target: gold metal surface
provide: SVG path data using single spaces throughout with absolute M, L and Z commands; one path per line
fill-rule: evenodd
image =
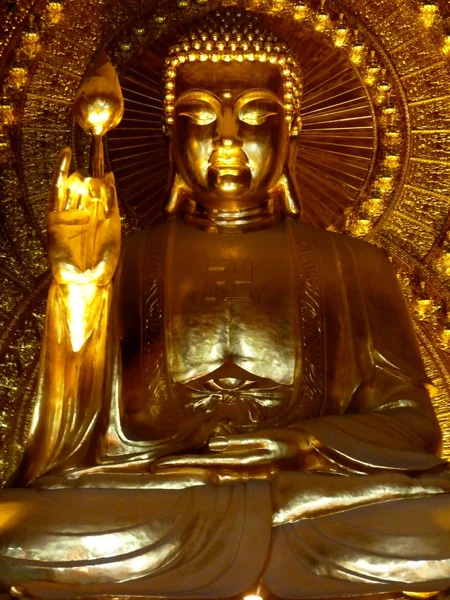
M 246 16 L 233 11 L 202 40 L 201 23 L 170 52 L 167 67 L 159 54 L 185 21 L 214 7 L 189 9 L 163 2 L 146 32 L 158 40 L 146 45 L 143 8 L 110 44 L 111 55 L 123 74 L 126 107 L 123 126 L 110 135 L 106 157 L 118 174 L 125 231 L 155 219 L 167 182 L 171 188 L 166 207 L 172 221 L 126 237 L 121 262 L 119 210 L 112 173 L 104 175 L 101 136 L 123 116 L 122 96 L 112 68 L 101 55 L 78 82 L 94 50 L 129 15 L 124 7 L 93 6 L 89 20 L 81 16 L 76 5 L 52 2 L 29 35 L 5 37 L 18 51 L 7 67 L 4 135 L 17 160 L 4 169 L 5 256 L 4 330 L 0 348 L 9 393 L 0 416 L 4 480 L 15 472 L 17 485 L 27 482 L 46 490 L 39 503 L 33 490 L 5 490 L 1 496 L 1 582 L 4 587 L 34 580 L 23 593 L 39 597 L 110 594 L 190 596 L 224 597 L 254 591 L 262 574 L 269 592 L 282 597 L 327 597 L 326 580 L 343 596 L 405 591 L 419 594 L 450 585 L 447 465 L 433 454 L 439 450 L 439 431 L 426 389 L 432 390 L 447 457 L 450 439 L 446 231 L 448 227 L 447 91 L 450 70 L 436 38 L 440 15 L 434 3 L 358 3 L 350 0 L 329 8 L 325 4 L 249 3 L 287 44 L 295 57 L 312 65 L 304 73 L 304 104 L 287 96 L 301 78 L 290 80 L 271 34 L 261 28 L 257 61 L 238 53 Z M 36 366 L 36 350 L 48 282 L 42 257 L 43 200 L 54 148 L 66 144 L 71 131 L 76 171 L 69 175 L 71 150 L 61 151 L 54 174 L 47 217 L 48 251 L 52 272 L 39 375 Z M 377 248 L 297 222 L 301 207 L 307 221 L 374 242 L 388 251 L 410 308 L 426 368 L 425 372 L 392 267 Z M 76 120 L 93 133 L 89 177 L 81 170 L 87 163 L 88 138 L 71 124 L 69 112 L 74 95 Z M 170 160 L 156 156 L 166 142 L 158 131 L 164 113 L 170 138 Z M 65 501 L 73 504 L 73 531 L 66 535 Z M 78 23 L 90 32 L 84 45 L 70 32 Z M 165 105 L 154 84 L 166 67 Z M 26 438 L 36 376 L 39 389 L 29 432 Z M 179 503 L 170 516 L 155 516 L 175 499 Z M 260 555 L 252 557 L 255 534 L 263 536 Z M 30 29 L 20 15 L 9 15 L 7 22 Z M 150 134 L 139 150 L 143 115 Z M 39 27 L 55 27 L 53 35 L 38 38 Z M 303 25 L 300 34 L 287 32 L 290 21 Z M 170 177 L 153 175 L 170 162 Z M 215 63 L 212 41 L 223 54 Z M 227 572 L 231 560 L 241 571 Z M 158 74 L 146 79 L 155 62 Z M 140 507 L 135 519 L 129 502 Z
M 295 56 L 290 52 L 284 43 L 268 31 L 266 39 L 258 26 L 258 21 L 248 20 L 244 29 L 241 29 L 242 21 L 242 13 L 238 12 L 229 16 L 216 17 L 208 16 L 199 30 L 191 33 L 189 37 L 182 38 L 177 45 L 171 48 L 165 64 L 165 121 L 170 125 L 174 120 L 174 106 L 173 102 L 178 92 L 175 81 L 178 68 L 185 63 L 190 63 L 210 61 L 223 68 L 222 63 L 236 62 L 240 63 L 257 62 L 267 63 L 279 66 L 283 78 L 284 98 L 284 106 L 286 119 L 290 124 L 299 113 L 302 82 L 301 73 Z

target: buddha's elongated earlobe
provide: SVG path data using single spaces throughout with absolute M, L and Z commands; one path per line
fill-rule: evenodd
M 289 134 L 291 139 L 293 138 L 297 138 L 301 132 L 302 124 L 300 115 L 297 114 L 294 120 L 293 120 Z
M 301 213 L 301 208 L 298 191 L 295 181 L 289 172 L 284 172 L 278 183 L 278 189 L 277 189 L 279 201 L 279 205 L 282 212 L 293 218 L 299 218 Z
M 294 218 L 299 218 L 301 215 L 301 208 L 300 193 L 298 189 L 295 173 L 296 158 L 298 146 L 298 138 L 301 128 L 301 123 L 300 116 L 297 115 L 296 119 L 293 121 L 290 132 L 289 149 L 285 170 L 278 183 L 278 192 L 280 205 L 280 209 L 286 214 Z
M 174 215 L 180 212 L 188 197 L 188 189 L 184 181 L 179 173 L 175 173 L 172 186 L 170 191 L 169 198 L 165 210 L 167 215 Z

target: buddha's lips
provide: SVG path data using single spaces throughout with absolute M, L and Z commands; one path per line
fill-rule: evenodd
M 220 159 L 209 164 L 208 171 L 213 178 L 224 178 L 230 177 L 234 179 L 243 179 L 247 180 L 250 175 L 250 170 L 248 165 L 244 162 L 240 160 L 226 160 Z
M 220 158 L 209 163 L 209 168 L 216 170 L 230 169 L 237 170 L 243 170 L 248 169 L 248 163 L 238 159 L 224 159 Z
M 234 171 L 238 173 L 248 169 L 249 167 L 246 154 L 239 148 L 220 148 L 220 149 L 213 151 L 209 160 L 209 168 L 221 172 L 225 170 Z

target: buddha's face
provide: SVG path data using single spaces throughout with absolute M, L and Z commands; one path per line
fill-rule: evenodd
M 183 63 L 177 71 L 174 113 L 172 153 L 175 166 L 196 199 L 208 206 L 228 210 L 236 210 L 254 205 L 257 200 L 267 195 L 280 178 L 286 161 L 289 141 L 289 129 L 285 118 L 282 74 L 277 66 L 264 63 L 236 62 L 218 65 L 208 61 L 203 63 Z

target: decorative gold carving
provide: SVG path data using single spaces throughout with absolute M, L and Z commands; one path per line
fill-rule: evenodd
M 15 88 L 20 88 L 24 87 L 27 81 L 28 71 L 26 63 L 22 61 L 15 61 L 10 67 L 8 80 L 10 85 Z
M 63 11 L 64 3 L 60 0 L 48 0 L 46 6 L 46 10 L 45 17 L 54 25 L 58 24 L 61 20 L 63 16 Z
M 323 318 L 320 300 L 320 273 L 314 251 L 314 244 L 317 240 L 300 240 L 297 249 L 299 260 L 300 299 L 301 306 L 302 348 L 304 367 L 304 374 L 301 393 L 304 399 L 301 404 L 306 408 L 306 414 L 314 415 L 314 407 L 320 407 L 324 401 L 323 342 Z
M 421 19 L 426 28 L 431 27 L 435 23 L 436 19 L 439 15 L 438 5 L 435 0 L 426 0 L 421 3 L 420 7 Z
M 23 303 L 15 299 L 19 283 L 26 282 L 25 298 L 32 293 L 36 278 L 46 270 L 43 246 L 44 214 L 50 174 L 57 149 L 71 141 L 72 125 L 69 107 L 80 79 L 95 50 L 108 39 L 109 50 L 118 64 L 124 65 L 133 50 L 161 33 L 160 25 L 175 24 L 217 6 L 213 1 L 204 6 L 180 0 L 160 6 L 167 16 L 163 23 L 150 22 L 144 11 L 156 12 L 147 3 L 135 2 L 126 8 L 112 3 L 106 5 L 90 2 L 79 7 L 77 2 L 68 3 L 57 10 L 63 18 L 54 24 L 47 14 L 35 18 L 35 35 L 39 34 L 39 48 L 32 71 L 28 71 L 27 87 L 12 90 L 15 99 L 9 99 L 17 125 L 11 136 L 0 135 L 0 152 L 7 164 L 2 176 L 2 251 L 8 259 L 3 271 L 4 281 L 2 323 L 10 323 Z M 428 259 L 444 236 L 448 224 L 443 217 L 447 203 L 448 136 L 444 132 L 449 129 L 448 62 L 442 62 L 429 81 L 419 84 L 412 79 L 401 82 L 395 74 L 406 75 L 436 64 L 446 47 L 445 30 L 439 41 L 431 33 L 441 26 L 439 21 L 428 30 L 420 20 L 417 6 L 412 2 L 393 3 L 387 0 L 375 3 L 346 0 L 336 3 L 336 14 L 331 14 L 332 29 L 328 39 L 337 47 L 349 49 L 355 24 L 368 47 L 380 52 L 379 65 L 386 65 L 393 78 L 396 93 L 391 104 L 397 112 L 397 128 L 401 133 L 398 174 L 392 195 L 381 194 L 378 185 L 365 190 L 354 216 L 363 220 L 363 232 L 368 230 L 368 238 L 383 246 L 395 257 L 400 257 L 429 284 L 441 298 L 449 300 L 448 292 L 433 271 Z M 5 80 L 15 50 L 26 47 L 28 20 L 33 11 L 31 2 L 23 1 L 19 10 L 9 3 L 12 8 L 4 16 L 0 53 L 1 79 Z M 291 16 L 297 27 L 309 27 L 319 6 L 304 2 L 289 3 L 249 2 L 246 8 L 284 16 Z M 393 207 L 410 195 L 402 186 L 410 182 L 410 173 L 420 201 L 413 223 L 407 218 L 408 208 L 400 214 Z M 123 220 L 124 230 L 136 227 L 135 209 L 128 203 Z M 18 405 L 18 391 L 25 376 L 16 373 L 10 398 Z M 126 51 L 120 49 L 121 40 L 128 35 L 128 28 L 121 29 L 130 19 L 132 23 Z M 84 161 L 81 150 L 87 143 L 77 134 L 80 155 L 75 155 L 75 163 Z M 17 411 L 7 411 L 8 427 L 14 430 Z M 429 343 L 440 349 L 440 335 L 430 334 Z M 403 96 L 406 86 L 414 101 L 406 103 Z M 423 135 L 408 132 L 418 129 L 434 130 Z M 158 206 L 149 213 L 149 219 L 157 218 Z M 414 168 L 423 160 L 430 168 Z M 438 185 L 441 198 L 432 195 Z M 33 346 L 35 356 L 38 346 L 37 338 Z M 448 357 L 443 355 L 443 365 L 448 365 Z M 448 388 L 443 384 L 443 395 L 448 394 Z M 24 52 L 23 58 L 29 59 L 33 56 Z M 29 405 L 21 409 L 29 413 Z M 114 30 L 123 32 L 114 37 Z M 82 19 L 88 13 L 91 20 Z M 145 160 L 156 160 L 153 155 Z
M 323 416 L 324 419 L 311 419 L 312 432 L 307 430 L 307 420 L 303 420 L 300 415 L 298 424 L 289 413 L 283 422 L 290 427 L 259 432 L 260 438 L 228 435 L 233 432 L 229 424 L 220 422 L 206 433 L 195 427 L 199 442 L 186 441 L 190 432 L 184 432 L 162 440 L 155 435 L 157 442 L 149 441 L 148 437 L 138 437 L 126 440 L 126 431 L 120 431 L 120 423 L 126 423 L 126 413 L 130 405 L 125 403 L 110 410 L 107 405 L 105 412 L 98 417 L 100 434 L 93 425 L 100 409 L 105 403 L 101 401 L 102 379 L 105 370 L 112 389 L 117 391 L 121 387 L 118 363 L 106 358 L 104 363 L 109 367 L 103 370 L 103 357 L 115 352 L 118 344 L 123 343 L 115 331 L 109 340 L 110 344 L 100 348 L 109 329 L 100 321 L 94 305 L 97 297 L 106 298 L 104 312 L 112 287 L 108 284 L 118 259 L 118 210 L 112 193 L 112 177 L 103 180 L 103 151 L 99 139 L 107 126 L 115 124 L 121 115 L 120 99 L 117 94 L 106 99 L 83 82 L 76 97 L 79 100 L 84 91 L 90 98 L 83 98 L 79 104 L 77 113 L 80 121 L 98 137 L 91 149 L 92 174 L 100 179 L 83 178 L 78 172 L 67 178 L 69 159 L 67 150 L 62 153 L 59 164 L 60 170 L 56 172 L 50 197 L 50 256 L 54 273 L 60 288 L 53 284 L 50 305 L 54 309 L 48 313 L 50 318 L 56 315 L 58 309 L 66 310 L 63 330 L 56 328 L 58 343 L 48 344 L 45 349 L 57 349 L 54 360 L 41 363 L 55 372 L 62 373 L 70 389 L 77 389 L 79 371 L 76 361 L 82 355 L 81 348 L 86 347 L 94 329 L 101 334 L 93 343 L 94 350 L 86 361 L 88 367 L 99 367 L 93 378 L 99 384 L 97 394 L 93 394 L 86 415 L 83 408 L 68 406 L 59 411 L 60 405 L 56 400 L 54 418 L 67 419 L 62 428 L 73 428 L 59 438 L 63 443 L 59 447 L 71 451 L 70 444 L 73 443 L 74 455 L 70 455 L 69 466 L 81 467 L 81 472 L 71 470 L 63 485 L 82 485 L 84 480 L 89 487 L 89 477 L 93 475 L 93 486 L 96 486 L 96 469 L 105 473 L 107 486 L 113 481 L 119 501 L 104 502 L 105 495 L 98 505 L 101 508 L 89 512 L 88 523 L 95 531 L 103 531 L 94 521 L 107 504 L 115 517 L 115 507 L 124 503 L 121 487 L 126 479 L 116 478 L 115 467 L 123 468 L 130 476 L 128 485 L 133 479 L 138 482 L 137 488 L 143 483 L 139 478 L 134 479 L 135 472 L 144 476 L 149 487 L 156 482 L 163 483 L 173 492 L 177 485 L 196 487 L 199 480 L 217 485 L 208 486 L 209 492 L 220 489 L 222 494 L 213 497 L 222 500 L 232 487 L 219 485 L 223 480 L 235 482 L 250 476 L 273 481 L 272 505 L 275 506 L 272 514 L 269 501 L 267 511 L 272 519 L 267 519 L 267 528 L 271 523 L 281 527 L 290 522 L 288 535 L 294 528 L 298 520 L 311 517 L 311 513 L 303 508 L 311 492 L 301 479 L 297 489 L 296 480 L 289 479 L 296 469 L 290 470 L 290 462 L 301 461 L 305 471 L 346 474 L 352 477 L 330 478 L 338 482 L 338 494 L 314 490 L 312 503 L 317 506 L 318 499 L 321 509 L 312 510 L 313 517 L 326 515 L 371 503 L 380 499 L 399 498 L 402 501 L 415 495 L 423 496 L 432 491 L 427 488 L 427 477 L 421 477 L 417 482 L 401 474 L 400 487 L 393 474 L 381 475 L 381 484 L 374 494 L 360 482 L 368 477 L 360 477 L 380 468 L 377 462 L 370 462 L 379 453 L 371 447 L 363 460 L 359 460 L 359 449 L 365 441 L 359 437 L 350 452 L 343 452 L 333 443 L 341 437 L 346 445 L 350 436 L 347 431 L 333 432 L 333 420 L 339 430 L 339 420 L 345 407 L 339 406 L 330 411 L 335 416 L 330 420 L 331 437 L 322 441 L 320 433 L 321 423 L 324 423 L 329 406 L 321 411 L 322 402 L 334 402 L 333 398 L 347 398 L 345 387 L 350 382 L 350 394 L 355 405 L 346 417 L 357 420 L 355 426 L 359 435 L 358 417 L 371 419 L 380 427 L 379 414 L 370 414 L 371 410 L 358 411 L 360 407 L 370 406 L 370 399 L 372 395 L 378 403 L 378 390 L 392 389 L 391 383 L 393 377 L 395 391 L 399 380 L 420 402 L 428 400 L 423 386 L 415 384 L 425 380 L 419 360 L 416 360 L 418 377 L 415 377 L 413 364 L 410 365 L 406 357 L 405 364 L 411 367 L 412 375 L 402 369 L 403 352 L 407 358 L 410 348 L 415 346 L 411 337 L 411 343 L 398 348 L 400 337 L 389 336 L 389 319 L 391 306 L 393 315 L 402 318 L 404 307 L 395 292 L 395 285 L 390 284 L 388 264 L 380 253 L 374 252 L 367 246 L 296 224 L 280 223 L 278 231 L 290 229 L 290 239 L 297 243 L 296 252 L 287 252 L 288 272 L 295 263 L 297 270 L 292 276 L 300 280 L 299 294 L 294 286 L 295 299 L 300 302 L 300 322 L 302 349 L 292 347 L 284 355 L 297 358 L 297 353 L 302 362 L 301 369 L 303 379 L 298 386 L 304 388 L 291 395 L 292 386 L 267 383 L 267 377 L 258 384 L 249 379 L 217 376 L 211 379 L 187 377 L 187 407 L 192 411 L 192 417 L 199 417 L 198 422 L 204 423 L 205 413 L 218 409 L 225 410 L 243 399 L 242 405 L 238 408 L 249 422 L 239 422 L 243 429 L 252 431 L 265 414 L 265 409 L 299 401 L 294 410 L 311 408 L 312 416 Z M 446 242 L 436 236 L 437 229 L 442 233 L 448 228 L 448 216 L 443 208 L 446 200 L 445 188 L 428 191 L 420 182 L 428 177 L 428 173 L 410 165 L 421 165 L 421 161 L 410 161 L 412 132 L 403 82 L 397 76 L 387 56 L 378 48 L 373 50 L 374 41 L 363 26 L 359 29 L 351 22 L 353 32 L 348 38 L 348 46 L 343 52 L 334 50 L 328 56 L 334 59 L 334 69 L 330 66 L 327 77 L 318 85 L 318 75 L 311 71 L 311 75 L 306 116 L 306 141 L 304 151 L 309 143 L 316 142 L 316 157 L 326 155 L 325 163 L 327 170 L 321 174 L 326 183 L 321 184 L 318 175 L 315 189 L 319 196 L 328 191 L 329 203 L 333 198 L 333 191 L 338 190 L 342 180 L 349 191 L 343 220 L 335 219 L 331 227 L 342 230 L 346 226 L 353 235 L 364 236 L 390 252 L 409 305 L 414 311 L 415 326 L 431 381 L 439 388 L 433 401 L 444 432 L 444 455 L 449 455 L 449 406 L 448 406 L 449 370 L 448 369 L 448 308 L 444 305 L 444 299 L 448 301 L 448 291 L 430 269 L 434 268 L 443 281 L 446 275 L 440 274 L 438 261 L 445 256 Z M 36 341 L 28 318 L 33 309 L 38 308 L 37 313 L 43 314 L 39 303 L 49 280 L 43 274 L 44 268 L 41 264 L 32 265 L 35 271 L 27 273 L 26 281 L 7 272 L 8 282 L 18 284 L 6 290 L 5 310 L 14 310 L 16 317 L 7 323 L 0 356 L 3 359 L 8 379 L 14 392 L 0 413 L 0 438 L 12 458 L 8 465 L 4 460 L 0 466 L 2 479 L 6 479 L 20 459 L 36 376 L 35 353 Z M 147 238 L 145 267 L 150 267 L 150 271 L 144 270 L 135 278 L 129 277 L 139 287 L 142 285 L 144 293 L 140 296 L 139 311 L 144 331 L 141 331 L 142 338 L 132 350 L 132 358 L 137 358 L 143 371 L 146 385 L 144 387 L 150 391 L 152 406 L 147 409 L 153 418 L 164 409 L 170 417 L 170 403 L 176 395 L 164 387 L 168 380 L 165 370 L 164 358 L 171 359 L 170 352 L 167 352 L 165 346 L 181 320 L 180 311 L 174 310 L 172 319 L 168 317 L 166 323 L 173 320 L 173 330 L 164 335 L 162 296 L 168 305 L 173 301 L 174 292 L 180 279 L 173 269 L 175 285 L 166 282 L 164 295 L 159 286 L 161 285 L 160 269 L 169 272 L 175 261 L 169 250 L 164 262 L 165 244 L 159 243 L 157 230 L 156 236 Z M 147 507 L 148 513 L 139 513 L 145 515 L 145 532 L 140 525 L 134 528 L 137 544 L 132 550 L 132 560 L 134 561 L 134 574 L 141 575 L 137 581 L 134 577 L 135 593 L 142 581 L 146 592 L 146 577 L 153 574 L 152 568 L 160 569 L 163 561 L 171 561 L 174 552 L 178 561 L 183 562 L 185 554 L 191 561 L 192 553 L 188 542 L 196 543 L 199 530 L 207 539 L 208 545 L 215 534 L 209 527 L 208 514 L 213 514 L 206 497 L 202 500 L 202 490 L 196 489 L 184 495 L 187 504 L 177 506 L 182 516 L 194 516 L 182 531 L 175 519 L 175 545 L 166 531 L 161 530 L 165 541 L 169 541 L 171 554 L 164 555 L 161 547 L 147 562 L 142 562 L 143 550 L 138 546 L 139 542 L 148 550 L 153 544 L 148 539 L 153 536 L 156 540 L 159 531 L 152 531 L 155 514 L 152 514 L 152 500 Z M 199 288 L 187 286 L 188 292 L 182 300 L 188 307 L 186 314 L 192 314 L 196 320 L 200 313 L 191 312 L 192 290 L 200 289 L 203 294 L 203 283 L 206 281 L 206 300 L 215 303 L 214 308 L 224 300 L 229 306 L 240 300 L 245 300 L 240 304 L 252 310 L 257 302 L 247 302 L 253 299 L 253 265 L 249 260 L 241 262 L 235 260 L 210 261 L 202 264 Z M 124 561 L 122 551 L 120 561 L 111 568 L 110 557 L 103 563 L 102 549 L 92 533 L 80 535 L 80 542 L 86 545 L 82 548 L 82 559 L 77 556 L 77 572 L 84 578 L 83 581 L 101 586 L 98 575 L 120 582 L 121 587 L 130 578 L 129 562 Z M 72 574 L 73 544 L 75 543 L 79 552 L 78 541 L 73 533 L 71 543 L 62 534 L 58 538 L 57 547 L 38 538 L 39 570 L 44 563 L 50 574 L 61 574 L 61 565 L 64 565 L 66 573 Z M 107 268 L 106 280 L 99 282 L 93 274 L 97 273 L 96 235 L 92 235 L 92 224 L 96 228 L 98 219 L 103 226 L 107 220 L 114 221 L 115 230 L 99 245 L 106 248 L 106 258 L 102 266 Z M 324 2 L 308 10 L 310 23 L 313 31 L 309 39 L 315 41 L 315 35 L 331 35 L 335 14 L 326 10 Z M 24 217 L 17 208 L 19 206 L 25 216 L 35 218 L 31 225 L 26 221 L 26 233 L 34 232 L 37 237 L 42 208 L 32 206 L 29 210 L 30 197 L 25 186 L 20 191 L 26 198 L 19 197 L 10 212 L 10 218 Z M 327 100 L 336 93 L 336 79 L 342 83 L 342 71 L 348 68 L 351 76 L 340 89 L 343 97 L 337 105 L 351 103 L 351 110 L 345 116 L 339 111 L 338 126 L 335 128 Z M 12 184 L 7 191 L 7 199 L 15 199 L 12 185 L 25 179 L 28 183 L 33 180 L 28 171 L 24 174 L 23 165 L 36 177 L 35 164 L 22 158 L 13 165 L 10 175 Z M 126 135 L 111 136 L 109 160 L 120 164 L 120 160 L 136 162 L 136 157 L 118 144 L 124 143 Z M 269 326 L 254 329 L 258 331 L 274 331 L 273 320 L 267 317 L 278 317 L 295 312 L 279 310 L 284 293 L 272 294 L 276 301 L 259 322 Z M 32 157 L 31 135 L 24 142 L 18 134 L 28 134 L 26 127 L 21 127 L 20 132 L 11 128 L 11 141 L 18 157 L 17 148 L 19 147 L 24 156 Z M 354 144 L 345 145 L 345 134 L 342 134 L 341 121 L 354 119 L 360 123 L 349 131 L 358 130 L 361 126 L 368 135 L 359 136 L 357 133 L 350 135 Z M 442 463 L 429 456 L 433 475 L 429 485 L 439 492 L 449 491 L 445 476 L 440 481 L 436 467 Z M 197 328 L 196 344 L 189 344 L 192 352 L 196 345 L 204 352 L 199 354 L 197 368 L 211 353 L 204 349 L 209 334 Z M 123 539 L 127 539 L 123 521 L 111 529 L 116 545 L 120 550 Z M 339 361 L 327 360 L 335 349 L 340 358 L 347 358 L 339 364 L 344 367 L 341 374 L 335 380 L 329 374 Z M 170 22 L 170 12 L 164 11 L 164 6 L 153 14 L 153 24 L 158 26 Z M 359 575 L 357 569 L 362 555 L 361 546 L 356 550 L 353 561 L 357 578 L 346 568 L 349 581 L 359 580 L 367 573 Z M 26 561 L 20 561 L 18 579 L 34 579 L 26 576 L 33 567 L 33 557 Z M 43 135 L 44 147 L 52 145 L 51 137 L 44 137 L 55 130 L 41 132 L 39 114 L 35 115 L 37 123 L 29 128 Z M 87 151 L 84 138 L 78 132 L 73 136 L 79 159 Z M 53 95 L 53 103 L 62 107 L 59 124 L 67 121 L 66 106 L 63 96 Z M 256 336 L 244 336 L 248 348 L 264 350 L 265 344 Z M 70 359 L 58 370 L 61 353 L 61 339 L 70 340 L 65 355 Z M 344 529 L 345 550 L 334 552 L 348 558 L 352 536 Z M 278 472 L 278 464 L 288 459 L 288 486 L 283 485 L 283 471 Z M 325 143 L 322 135 L 328 120 L 332 122 L 332 142 Z M 17 564 L 16 557 L 26 551 L 13 544 L 6 550 Z M 391 557 L 385 560 L 382 554 L 378 553 L 375 576 L 379 574 L 379 563 L 390 569 Z M 233 526 L 226 521 L 225 543 L 229 539 L 229 532 L 235 530 L 233 519 L 240 511 L 230 510 Z M 53 396 L 45 391 L 41 385 L 38 402 L 55 399 L 58 400 L 58 392 Z M 124 182 L 131 178 L 132 186 L 140 185 L 135 172 L 125 172 L 121 181 Z M 333 561 L 328 561 L 329 575 L 340 577 L 341 583 L 343 570 L 333 566 Z M 27 92 L 27 99 L 42 101 L 46 107 L 51 94 L 36 94 L 34 98 Z M 359 370 L 363 373 L 363 384 L 356 388 L 346 370 L 356 372 L 355 381 L 361 377 Z M 130 93 L 135 107 L 145 95 L 134 88 Z M 24 104 L 19 94 L 16 97 L 20 118 L 26 121 Z M 394 409 L 408 407 L 403 395 L 392 401 Z M 127 52 L 134 46 L 124 39 L 117 41 L 117 47 Z M 389 294 L 375 296 L 379 282 L 385 282 Z M 319 241 L 329 239 L 333 250 L 321 256 L 321 248 L 327 248 Z M 89 439 L 93 430 L 92 438 L 101 442 L 100 459 Z M 117 400 L 120 403 L 120 392 L 106 395 L 106 405 Z M 45 418 L 33 418 L 34 435 L 39 424 L 50 425 Z M 143 410 L 136 418 L 144 428 L 149 425 Z M 82 217 L 72 232 L 74 216 L 67 214 L 78 208 L 78 217 Z M 37 437 L 31 437 L 34 442 L 37 439 L 34 450 L 48 452 Z M 81 531 L 84 517 L 81 510 L 77 515 L 79 528 L 74 527 L 74 532 Z M 316 111 L 320 113 L 325 107 L 326 121 L 315 120 Z M 357 148 L 358 153 L 349 160 L 345 148 Z M 275 551 L 270 555 L 287 560 L 289 553 Z M 12 594 L 25 598 L 27 591 L 15 587 Z M 325 261 L 334 255 L 336 268 L 329 269 Z M 59 475 L 40 485 L 58 485 Z M 8 250 L 14 255 L 15 239 L 8 239 Z M 234 336 L 229 335 L 230 329 L 223 328 L 225 344 Z M 64 72 L 64 64 L 53 65 L 54 73 Z M 81 387 L 89 387 L 89 375 L 84 374 Z M 429 205 L 429 197 L 440 201 L 433 210 Z M 186 454 L 186 446 L 195 452 L 200 447 L 205 451 L 190 455 Z M 398 327 L 403 332 L 408 332 L 408 319 Z M 263 376 L 277 372 L 270 363 Z M 221 116 L 224 103 L 219 102 L 215 116 Z M 55 24 L 64 23 L 70 15 L 66 13 L 62 19 L 54 19 Z M 235 319 L 234 326 L 246 325 L 246 319 Z M 67 464 L 64 457 L 56 464 L 64 470 Z M 236 556 L 236 543 L 225 556 Z M 133 22 L 133 36 L 143 37 Z M 157 470 L 161 478 L 148 473 L 149 467 Z M 78 444 L 77 440 L 81 427 L 86 427 L 81 436 L 84 439 Z M 143 62 L 149 60 L 149 50 L 143 50 Z M 177 469 L 166 480 L 164 470 Z M 58 219 L 68 215 L 69 223 L 58 223 Z M 40 472 L 45 472 L 48 455 L 45 456 Z M 363 91 L 365 102 L 358 104 L 358 95 Z M 10 265 L 23 275 L 22 265 Z M 52 444 L 56 436 L 41 436 Z M 291 544 L 294 553 L 303 556 L 294 543 Z M 27 377 L 28 387 L 16 385 Z M 63 394 L 59 398 L 72 401 L 72 395 Z M 349 82 L 358 82 L 355 95 Z M 164 456 L 164 449 L 177 453 L 172 456 Z M 80 462 L 75 453 L 82 448 L 82 460 Z M 381 469 L 384 468 L 383 446 L 381 447 Z M 163 459 L 155 465 L 154 457 L 163 455 Z M 188 429 L 183 411 L 182 428 Z M 328 301 L 328 308 L 321 314 L 324 301 Z M 358 270 L 369 276 L 358 279 Z M 331 384 L 325 391 L 325 384 L 338 383 L 333 391 Z M 128 513 L 123 520 L 128 527 L 130 520 Z M 112 140 L 116 140 L 116 153 L 112 151 Z M 108 433 L 102 431 L 110 418 Z M 250 513 L 252 505 L 246 500 L 240 506 L 248 505 Z M 215 506 L 226 506 L 227 502 L 215 502 Z M 364 355 L 364 340 L 367 340 L 367 355 Z M 365 568 L 371 567 L 371 560 L 365 560 Z M 306 163 L 309 155 L 305 151 L 302 157 Z M 97 196 L 97 186 L 103 191 L 101 197 Z M 334 314 L 332 306 L 342 305 Z M 274 281 L 274 277 L 267 277 L 266 284 Z M 292 333 L 292 323 L 284 328 Z M 354 502 L 355 490 L 359 492 L 359 498 Z M 275 250 L 280 244 L 266 245 Z M 224 540 L 220 540 L 220 553 L 222 553 Z M 397 574 L 400 572 L 397 561 L 394 566 Z M 51 86 L 44 80 L 44 91 Z M 42 152 L 42 162 L 46 160 L 46 152 Z M 138 385 L 129 391 L 141 391 Z M 83 472 L 85 464 L 93 468 Z M 43 503 L 52 492 L 43 495 Z M 414 471 L 414 461 L 407 468 Z M 339 335 L 348 331 L 356 335 Z M 261 490 L 256 495 L 259 501 L 262 496 Z M 311 136 L 308 141 L 308 119 Z M 59 295 L 57 298 L 53 293 L 57 287 Z M 47 335 L 53 324 L 47 324 Z M 351 63 L 356 64 L 359 70 L 355 71 Z M 376 447 L 378 434 L 373 435 Z M 362 358 L 357 351 L 363 347 Z M 61 137 L 69 132 L 60 130 Z M 63 252 L 70 255 L 66 262 Z M 319 423 L 317 437 L 314 428 Z M 151 47 L 152 52 L 161 40 Z M 186 246 L 180 243 L 181 253 Z M 43 198 L 36 198 L 36 206 Z M 318 209 L 326 210 L 326 203 Z M 384 303 L 384 311 L 377 312 Z M 19 264 L 23 253 L 18 253 Z M 329 158 L 332 152 L 339 156 Z M 353 161 L 355 157 L 367 160 Z M 339 165 L 348 167 L 339 171 Z M 361 260 L 367 252 L 367 261 Z M 230 312 L 226 321 L 232 321 Z M 111 321 L 113 330 L 117 321 Z M 75 360 L 75 369 L 69 370 Z M 354 537 L 359 544 L 362 538 Z M 309 56 L 314 56 L 314 46 Z M 324 90 L 316 91 L 323 84 Z M 365 175 L 358 174 L 358 167 Z M 223 93 L 223 99 L 231 98 Z M 410 224 L 404 230 L 402 224 Z M 17 498 L 20 506 L 20 490 Z M 87 560 L 88 566 L 80 566 Z M 364 113 L 369 106 L 370 114 Z M 102 352 L 107 347 L 110 353 Z M 161 529 L 159 522 L 155 530 Z M 74 134 L 74 128 L 67 128 Z M 257 220 L 263 213 L 257 213 Z M 274 261 L 279 268 L 280 261 Z M 390 415 L 383 415 L 389 421 Z M 371 584 L 376 577 L 370 577 Z M 428 132 L 420 130 L 420 135 Z M 69 278 L 62 281 L 58 277 Z M 421 452 L 420 460 L 425 460 Z M 211 560 L 216 559 L 211 552 Z M 199 507 L 200 512 L 192 509 Z M 384 336 L 384 344 L 380 340 Z

